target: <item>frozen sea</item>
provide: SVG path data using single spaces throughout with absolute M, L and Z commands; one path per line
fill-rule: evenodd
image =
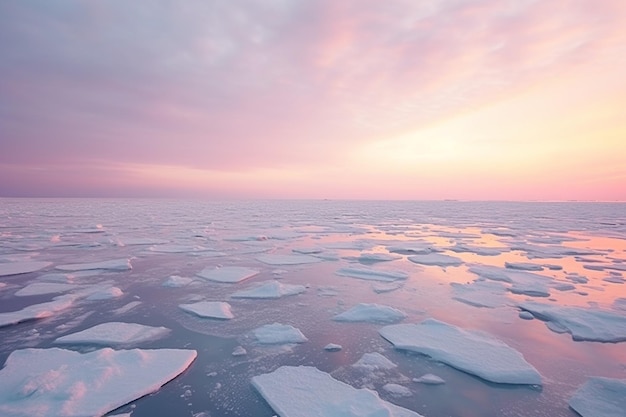
M 0 199 L 0 363 L 20 351 L 45 369 L 36 375 L 29 365 L 0 369 L 0 415 L 18 416 L 20 408 L 45 415 L 45 401 L 61 401 L 56 389 L 66 383 L 62 410 L 80 410 L 77 395 L 92 404 L 92 396 L 116 396 L 103 388 L 80 391 L 105 359 L 122 380 L 137 383 L 137 399 L 103 398 L 105 415 L 194 417 L 297 415 L 281 406 L 281 391 L 270 384 L 285 383 L 277 375 L 285 375 L 312 391 L 316 407 L 329 415 L 347 415 L 313 380 L 327 381 L 315 368 L 343 384 L 336 386 L 363 399 L 353 388 L 375 391 L 391 416 L 417 413 L 426 417 L 573 417 L 578 415 L 569 401 L 592 378 L 626 381 L 626 203 L 386 202 L 386 201 L 230 201 L 230 202 L 134 199 Z M 141 349 L 152 370 L 167 362 L 172 368 L 159 373 L 115 361 L 117 350 Z M 65 374 L 74 357 L 57 349 L 98 354 L 99 360 L 84 360 L 75 375 Z M 581 401 L 595 413 L 596 402 L 586 402 L 585 390 L 580 391 L 575 405 Z M 363 367 L 363 358 L 379 358 Z M 419 383 L 421 376 L 438 383 Z M 311 374 L 311 384 L 298 379 Z

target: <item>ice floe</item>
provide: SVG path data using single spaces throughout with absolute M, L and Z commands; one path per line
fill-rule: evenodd
M 521 262 L 505 262 L 505 268 L 510 269 L 516 270 L 533 271 L 541 271 L 545 268 L 541 265 L 533 263 Z
M 19 290 L 14 294 L 17 296 L 27 296 L 40 295 L 60 293 L 66 292 L 77 288 L 77 285 L 60 283 L 35 282 Z
M 422 417 L 417 413 L 380 399 L 376 392 L 366 389 L 357 389 L 333 378 L 328 374 L 313 367 L 299 366 L 300 367 L 282 366 L 273 372 L 253 377 L 251 381 L 253 385 L 276 413 L 282 417 L 336 416 L 340 417 Z
M 370 371 L 379 370 L 387 370 L 392 369 L 397 367 L 397 365 L 381 354 L 377 352 L 363 354 L 361 358 L 351 366 L 363 369 Z
M 214 249 L 202 246 L 196 245 L 167 244 L 166 244 L 159 244 L 161 245 L 156 245 L 149 248 L 150 252 L 175 254 L 184 253 L 212 252 Z M 220 253 L 220 255 L 226 255 L 221 253 Z
M 306 287 L 302 285 L 283 284 L 275 280 L 262 282 L 250 288 L 236 292 L 231 295 L 232 298 L 246 298 L 271 299 L 300 294 L 306 292 Z
M 477 307 L 493 308 L 505 305 L 507 302 L 506 294 L 507 290 L 505 286 L 498 282 L 484 281 L 476 281 L 468 284 L 450 283 L 452 290 L 452 298 L 458 301 Z
M 156 391 L 167 382 L 175 378 L 191 365 L 197 355 L 195 350 L 168 349 L 146 350 L 135 349 L 118 351 L 108 348 L 85 353 L 56 348 L 48 349 L 25 349 L 12 352 L 7 359 L 4 367 L 0 371 L 0 415 L 8 417 L 69 417 L 100 416 L 136 399 Z
M 324 347 L 324 350 L 331 352 L 336 352 L 342 350 L 342 346 L 338 344 L 330 343 Z
M 396 253 L 406 255 L 412 255 L 419 254 L 423 255 L 438 251 L 433 245 L 428 242 L 413 242 L 400 245 L 393 245 L 386 248 L 390 253 Z
M 320 258 L 302 254 L 292 255 L 264 254 L 256 257 L 257 260 L 266 264 L 271 265 L 295 265 L 315 263 L 323 261 Z
M 174 288 L 178 288 L 186 286 L 193 282 L 193 279 L 188 277 L 183 277 L 175 275 L 172 275 L 167 278 L 161 285 L 165 287 Z
M 226 283 L 237 283 L 258 275 L 260 271 L 250 268 L 235 266 L 225 266 L 227 267 L 215 268 L 207 268 L 196 274 L 200 277 L 212 281 Z
M 434 266 L 448 267 L 449 266 L 459 266 L 463 264 L 463 261 L 459 258 L 454 256 L 438 253 L 430 253 L 428 254 L 421 254 L 409 256 L 408 260 L 415 263 L 423 265 Z
M 91 292 L 86 298 L 86 300 L 94 301 L 95 300 L 106 300 L 123 296 L 123 292 L 120 288 L 113 286 L 104 288 L 99 288 Z
M 116 259 L 112 260 L 98 262 L 86 263 L 73 264 L 57 265 L 56 269 L 64 271 L 78 271 L 95 270 L 118 271 L 126 271 L 132 269 L 130 259 Z
M 345 268 L 341 268 L 335 272 L 338 275 L 367 280 L 381 281 L 388 282 L 400 280 L 405 280 L 410 276 L 405 272 L 401 271 L 379 270 L 363 267 L 353 268 L 347 267 Z
M 392 307 L 383 305 L 375 304 L 360 303 L 348 310 L 333 317 L 333 321 L 356 322 L 387 323 L 393 323 L 402 320 L 407 317 L 406 313 Z
M 257 341 L 262 344 L 284 344 L 303 343 L 309 341 L 300 330 L 292 326 L 278 323 L 273 323 L 262 326 L 253 330 L 253 334 Z
M 626 413 L 626 379 L 616 379 L 600 377 L 592 377 L 587 380 L 574 394 L 569 401 L 569 406 L 583 417 L 623 417 Z
M 445 380 L 440 377 L 436 375 L 428 373 L 418 378 L 413 378 L 413 382 L 420 383 L 428 385 L 438 385 L 445 384 Z
M 405 397 L 413 395 L 411 391 L 411 390 L 404 386 L 398 384 L 392 383 L 388 383 L 384 385 L 383 385 L 382 389 L 394 397 Z
M 91 344 L 112 346 L 136 344 L 150 340 L 154 340 L 165 336 L 171 331 L 164 327 L 156 327 L 143 325 L 135 323 L 117 322 L 109 322 L 100 324 L 79 332 L 70 334 L 56 339 L 54 343 L 61 344 Z
M 246 349 L 241 346 L 237 346 L 232 352 L 231 355 L 235 357 L 248 355 Z
M 561 328 L 572 335 L 573 340 L 580 341 L 619 342 L 626 341 L 626 315 L 615 313 L 610 311 L 567 306 L 562 306 L 533 302 L 525 302 L 518 305 L 520 309 L 530 312 L 536 318 L 545 321 L 550 324 L 549 328 L 558 332 Z
M 401 282 L 391 282 L 387 283 L 383 282 L 384 283 L 374 283 L 371 287 L 374 292 L 378 294 L 390 292 L 397 290 L 403 287 L 403 283 Z
M 541 384 L 541 376 L 533 366 L 526 362 L 522 354 L 498 339 L 486 333 L 474 330 L 465 330 L 449 324 L 433 319 L 428 319 L 418 324 L 398 324 L 386 326 L 379 331 L 382 336 L 393 344 L 395 348 L 416 352 L 427 355 L 438 361 L 445 363 L 455 368 L 495 383 L 518 384 Z M 483 359 L 489 357 L 489 362 Z
M 66 295 L 55 298 L 53 301 L 28 306 L 20 310 L 8 312 L 0 313 L 0 327 L 3 327 L 16 324 L 27 321 L 41 319 L 49 317 L 72 306 L 76 297 L 70 295 Z
M 19 261 L 17 262 L 0 262 L 0 276 L 7 276 L 23 274 L 39 271 L 53 264 L 51 262 L 37 261 Z
M 348 256 L 343 259 L 355 261 L 365 264 L 371 264 L 381 262 L 387 262 L 399 259 L 402 259 L 402 257 L 398 255 L 389 254 L 385 253 L 371 252 L 365 252 L 367 253 L 362 253 L 358 256 Z
M 509 250 L 508 248 L 496 248 L 470 245 L 458 243 L 456 245 L 445 248 L 457 253 L 472 253 L 481 256 L 497 256 Z
M 178 307 L 185 311 L 196 315 L 203 318 L 228 319 L 234 318 L 230 304 L 225 302 L 207 301 L 196 302 L 198 303 L 186 304 L 180 304 Z

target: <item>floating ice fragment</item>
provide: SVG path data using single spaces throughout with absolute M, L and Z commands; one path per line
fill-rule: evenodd
M 143 325 L 135 323 L 117 322 L 106 322 L 79 332 L 70 334 L 56 339 L 54 343 L 65 344 L 90 344 L 114 346 L 119 345 L 137 344 L 145 341 L 157 339 L 163 337 L 168 334 L 170 330 L 164 327 L 155 327 Z
M 521 319 L 528 320 L 533 320 L 534 318 L 533 314 L 527 311 L 521 311 L 519 312 L 519 316 Z
M 306 286 L 298 285 L 283 284 L 275 280 L 261 282 L 257 285 L 247 289 L 239 291 L 231 295 L 232 298 L 256 298 L 261 299 L 272 298 L 279 298 L 285 296 L 296 295 L 306 291 Z
M 213 281 L 225 283 L 235 283 L 240 282 L 257 275 L 259 271 L 254 269 L 236 266 L 225 266 L 227 267 L 215 268 L 207 268 L 198 273 L 197 275 L 202 278 Z
M 300 330 L 290 325 L 286 325 L 278 323 L 265 325 L 253 330 L 253 333 L 258 342 L 262 344 L 282 344 L 303 343 L 309 340 L 302 334 Z
M 392 369 L 398 366 L 392 362 L 387 358 L 381 354 L 377 352 L 371 353 L 365 353 L 357 362 L 352 365 L 353 367 L 365 369 L 369 371 L 380 370 L 387 370 Z
M 64 271 L 75 271 L 96 270 L 119 271 L 124 271 L 132 269 L 130 259 L 116 259 L 107 261 L 88 263 L 72 264 L 60 265 L 56 266 L 56 269 Z
M 178 288 L 183 287 L 189 284 L 193 281 L 193 279 L 188 277 L 183 277 L 175 275 L 171 275 L 173 276 L 168 277 L 167 280 L 162 283 L 162 286 L 167 287 L 174 288 Z
M 12 352 L 7 359 L 0 373 L 0 415 L 8 417 L 69 417 L 100 416 L 136 399 L 156 391 L 163 385 L 176 377 L 189 367 L 197 355 L 195 350 L 166 349 L 148 350 L 135 349 L 118 351 L 106 348 L 83 354 L 79 352 L 55 348 L 49 349 L 25 349 Z
M 452 266 L 459 266 L 463 264 L 463 262 L 460 258 L 448 255 L 437 253 L 432 253 L 428 254 L 422 254 L 410 256 L 408 258 L 409 261 L 419 264 L 431 266 L 439 266 L 443 267 Z
M 67 309 L 73 304 L 75 297 L 70 295 L 66 295 L 55 298 L 53 301 L 28 306 L 18 311 L 0 313 L 0 327 L 3 327 L 16 324 L 27 321 L 40 319 L 49 317 L 60 311 Z
M 401 245 L 390 246 L 386 248 L 390 253 L 396 253 L 406 255 L 412 255 L 419 254 L 424 255 L 428 254 L 439 251 L 433 247 L 433 245 L 428 242 L 424 241 L 425 242 L 413 242 Z
M 178 307 L 185 311 L 196 315 L 203 318 L 228 319 L 235 318 L 231 311 L 231 305 L 225 302 L 202 301 L 197 303 L 189 304 L 180 304 Z
M 512 282 L 512 280 L 503 268 L 489 265 L 475 264 L 468 268 L 468 271 L 477 275 L 483 278 L 495 281 L 508 282 Z
M 150 247 L 149 250 L 153 252 L 162 253 L 187 253 L 208 252 L 215 251 L 211 248 L 208 248 L 203 246 L 195 245 L 166 244 L 163 244 Z
M 283 366 L 273 372 L 253 377 L 251 381 L 253 385 L 277 414 L 283 417 L 308 417 L 312 416 L 327 417 L 333 416 L 342 417 L 421 417 L 419 414 L 380 399 L 376 392 L 366 389 L 358 389 L 334 379 L 330 375 L 315 368 L 302 366 L 297 367 Z
M 337 275 L 361 279 L 388 282 L 400 280 L 404 280 L 408 278 L 408 274 L 402 271 L 377 270 L 370 268 L 360 267 L 358 268 L 342 268 L 336 271 Z
M 396 322 L 402 320 L 408 316 L 405 313 L 392 307 L 383 305 L 360 303 L 348 310 L 333 317 L 333 321 L 356 322 L 387 323 Z
M 98 289 L 92 292 L 86 299 L 91 301 L 98 300 L 105 300 L 119 297 L 123 295 L 123 291 L 117 287 L 112 286 L 106 288 Z
M 324 350 L 331 352 L 336 352 L 342 350 L 342 346 L 338 344 L 330 343 L 324 347 Z
M 398 384 L 392 383 L 387 383 L 381 388 L 385 391 L 394 397 L 405 397 L 413 395 L 411 391 L 411 390 L 404 386 Z
M 243 356 L 247 354 L 247 351 L 241 346 L 237 346 L 233 351 L 231 355 L 236 357 L 241 356 Z
M 478 246 L 469 245 L 457 243 L 455 246 L 448 247 L 447 249 L 457 253 L 473 253 L 480 256 L 497 256 L 509 250 L 508 248 L 498 248 Z
M 572 335 L 573 340 L 580 341 L 619 342 L 626 341 L 626 316 L 603 310 L 594 310 L 577 307 L 561 306 L 532 302 L 525 302 L 518 305 L 522 310 L 529 311 L 536 318 L 554 324 L 549 328 L 552 330 L 561 328 L 568 332 Z M 555 323 L 560 327 L 553 327 Z
M 389 283 L 376 283 L 372 284 L 372 289 L 374 292 L 378 294 L 390 292 L 397 290 L 403 287 L 403 283 L 399 282 L 391 282 Z
M 505 262 L 505 268 L 510 269 L 516 270 L 535 271 L 541 271 L 545 268 L 541 265 L 532 263 L 520 262 Z
M 47 267 L 51 265 L 51 262 L 35 261 L 20 261 L 16 262 L 0 262 L 0 276 L 6 276 L 22 274 L 38 271 Z
M 473 330 L 465 330 L 434 319 L 428 319 L 418 324 L 397 324 L 384 327 L 379 331 L 382 336 L 389 341 L 398 349 L 412 351 L 424 354 L 458 369 L 495 383 L 520 384 L 541 384 L 541 377 L 534 367 L 525 361 L 521 353 L 507 345 L 503 342 L 486 333 Z M 489 362 L 483 359 L 490 358 Z
M 452 298 L 456 300 L 472 306 L 478 307 L 495 308 L 506 304 L 506 288 L 498 282 L 482 281 L 477 281 L 468 284 L 450 283 L 452 287 Z
M 358 256 L 351 256 L 343 258 L 347 260 L 356 261 L 365 264 L 371 264 L 381 262 L 387 262 L 403 258 L 400 256 L 391 254 L 374 252 L 365 252 L 367 253 L 362 253 Z
M 307 255 L 288 255 L 268 254 L 260 255 L 256 257 L 257 260 L 266 264 L 271 265 L 294 265 L 315 263 L 323 261 L 320 258 Z
M 577 390 L 569 401 L 569 406 L 583 417 L 621 417 L 625 415 L 626 409 L 626 379 L 617 379 L 598 377 L 590 378 Z
M 444 380 L 440 377 L 430 373 L 422 376 L 418 378 L 414 378 L 412 382 L 420 383 L 428 385 L 436 385 L 445 384 L 445 380 Z
M 27 296 L 40 295 L 60 293 L 69 291 L 76 288 L 78 286 L 70 284 L 56 283 L 37 282 L 28 285 L 15 293 L 16 296 Z

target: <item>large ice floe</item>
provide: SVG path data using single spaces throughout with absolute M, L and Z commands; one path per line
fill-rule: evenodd
M 472 374 L 491 382 L 511 384 L 541 384 L 541 377 L 537 370 L 525 360 L 521 353 L 506 344 L 500 340 L 484 332 L 473 330 L 465 330 L 449 324 L 433 319 L 428 319 L 418 324 L 397 324 L 384 327 L 379 331 L 382 336 L 393 344 L 396 349 L 411 351 L 427 355 L 438 361 L 442 362 L 462 371 Z
M 401 271 L 383 270 L 379 270 L 371 268 L 361 267 L 345 267 L 336 271 L 336 275 L 344 276 L 366 280 L 389 282 L 400 280 L 406 280 L 409 275 L 405 272 Z
M 427 254 L 420 254 L 409 256 L 408 259 L 410 261 L 418 264 L 430 266 L 439 266 L 443 267 L 454 266 L 459 266 L 463 264 L 462 259 L 454 256 L 437 253 L 429 253 Z
M 587 380 L 574 394 L 569 401 L 569 406 L 583 417 L 623 417 L 626 413 L 626 379 L 617 379 L 598 377 L 592 377 Z
M 29 296 L 50 294 L 61 293 L 76 289 L 78 285 L 61 283 L 40 282 L 36 282 L 26 286 L 19 290 L 14 294 L 17 296 Z
M 72 306 L 76 298 L 76 296 L 66 295 L 64 296 L 60 296 L 49 302 L 31 305 L 20 310 L 0 313 L 0 327 L 3 327 L 16 324 L 27 321 L 41 319 L 49 317 Z
M 253 330 L 253 334 L 258 342 L 262 344 L 284 344 L 303 343 L 309 341 L 300 330 L 292 326 L 278 323 L 273 323 L 262 326 Z
M 130 259 L 116 259 L 110 260 L 97 262 L 72 264 L 56 265 L 56 269 L 64 271 L 79 271 L 94 270 L 117 271 L 126 271 L 132 269 Z
M 203 318 L 228 319 L 234 318 L 230 304 L 225 302 L 209 301 L 200 302 L 189 304 L 180 304 L 178 307 L 185 311 L 196 315 Z
M 75 417 L 100 416 L 145 395 L 155 392 L 163 385 L 176 377 L 189 367 L 197 355 L 195 350 L 168 349 L 146 350 L 115 350 L 107 348 L 85 353 L 55 348 L 48 349 L 25 349 L 12 352 L 7 359 L 0 373 L 0 415 L 4 417 Z
M 79 332 L 70 334 L 56 339 L 54 343 L 61 344 L 90 344 L 111 346 L 137 344 L 143 342 L 160 338 L 165 336 L 171 331 L 164 327 L 154 327 L 135 323 L 117 322 L 108 322 L 100 324 Z
M 228 267 L 214 268 L 207 268 L 196 274 L 200 277 L 212 281 L 226 283 L 237 283 L 255 276 L 261 271 L 250 268 L 235 266 L 226 266 Z
M 38 271 L 47 267 L 51 265 L 51 262 L 37 261 L 20 261 L 16 262 L 0 262 L 0 276 L 7 276 L 30 273 Z
M 400 310 L 389 306 L 374 304 L 360 303 L 348 310 L 333 317 L 333 321 L 356 322 L 387 323 L 393 323 L 402 320 L 408 316 Z
M 273 372 L 253 377 L 251 381 L 253 385 L 276 413 L 282 417 L 309 417 L 313 416 L 326 417 L 422 417 L 417 413 L 380 399 L 376 392 L 366 389 L 357 389 L 333 378 L 328 374 L 313 367 L 303 366 L 296 367 L 288 366 L 283 366 Z
M 280 298 L 280 297 L 300 294 L 306 291 L 306 287 L 302 285 L 283 284 L 275 280 L 269 280 L 271 281 L 266 281 L 247 289 L 236 292 L 231 295 L 232 298 L 247 298 L 270 299 Z
M 475 274 L 484 279 L 503 282 L 510 284 L 508 290 L 513 293 L 535 297 L 550 297 L 550 288 L 555 284 L 555 280 L 548 276 L 533 273 L 525 271 L 513 270 L 495 266 L 487 265 L 473 265 L 467 270 Z
M 562 306 L 533 302 L 526 302 L 518 304 L 520 309 L 532 313 L 535 318 L 545 321 L 550 324 L 549 328 L 560 333 L 566 332 L 571 334 L 573 340 L 580 341 L 615 342 L 622 342 L 626 341 L 626 315 L 610 311 L 567 306 Z

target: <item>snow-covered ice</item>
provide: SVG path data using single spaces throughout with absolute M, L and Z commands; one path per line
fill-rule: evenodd
M 203 318 L 228 319 L 234 318 L 230 304 L 225 302 L 209 301 L 202 301 L 197 303 L 187 304 L 180 304 L 178 307 L 185 311 L 196 315 Z
M 438 253 L 429 253 L 427 254 L 421 254 L 409 256 L 408 259 L 412 262 L 423 265 L 434 266 L 446 267 L 451 266 L 459 266 L 463 264 L 463 261 L 459 258 L 454 256 Z
M 72 306 L 76 297 L 69 295 L 60 296 L 49 302 L 31 305 L 20 310 L 0 313 L 0 327 L 3 327 L 16 324 L 27 321 L 41 319 L 49 317 Z
M 256 257 L 257 260 L 266 264 L 275 266 L 280 265 L 295 265 L 315 263 L 323 261 L 320 258 L 302 254 L 295 254 L 284 255 L 272 254 L 264 254 Z
M 430 374 L 425 374 L 418 378 L 413 378 L 413 382 L 420 383 L 428 385 L 438 385 L 445 384 L 445 380 L 440 377 L 436 375 L 432 374 L 428 373 Z
M 518 305 L 520 309 L 530 312 L 534 317 L 553 325 L 549 328 L 556 331 L 563 329 L 572 335 L 573 340 L 580 341 L 615 342 L 621 342 L 626 341 L 626 316 L 611 311 L 567 306 L 562 306 L 533 302 L 525 302 Z
M 73 333 L 56 339 L 54 343 L 63 344 L 91 344 L 112 346 L 136 344 L 146 341 L 161 338 L 167 335 L 170 331 L 168 328 L 143 325 L 135 323 L 117 322 L 106 322 L 76 333 Z
M 16 350 L 10 354 L 0 372 L 0 414 L 4 417 L 71 417 L 100 416 L 136 399 L 156 391 L 167 382 L 175 378 L 191 365 L 197 355 L 196 350 L 168 349 L 144 350 L 136 349 L 118 351 L 108 348 L 85 353 L 56 348 L 48 349 L 28 349 Z
M 227 267 L 215 268 L 206 268 L 197 274 L 200 277 L 212 281 L 227 283 L 237 283 L 258 275 L 260 271 L 250 268 L 235 266 L 225 266 Z
M 253 330 L 253 333 L 258 342 L 262 344 L 284 344 L 303 343 L 309 341 L 300 330 L 292 326 L 278 323 L 273 323 L 262 326 Z
M 406 313 L 392 307 L 383 305 L 375 304 L 360 303 L 348 310 L 333 317 L 334 321 L 355 322 L 388 323 L 393 323 L 402 320 L 407 317 Z
M 72 284 L 56 283 L 39 282 L 35 282 L 26 286 L 19 290 L 14 294 L 17 296 L 29 296 L 51 294 L 67 292 L 78 287 Z
M 569 406 L 583 417 L 623 417 L 626 413 L 626 379 L 616 379 L 600 377 L 592 377 L 587 380 L 574 394 L 569 401 Z
M 465 330 L 435 319 L 428 319 L 418 324 L 397 324 L 384 327 L 379 331 L 382 336 L 389 341 L 398 349 L 416 352 L 427 355 L 438 361 L 445 363 L 455 368 L 495 383 L 520 384 L 541 384 L 541 376 L 533 366 L 526 362 L 522 354 L 498 339 L 486 333 L 474 330 Z
M 422 417 L 417 413 L 380 399 L 376 392 L 366 389 L 357 389 L 349 385 L 334 379 L 328 374 L 313 367 L 301 366 L 297 367 L 283 366 L 273 372 L 253 377 L 251 381 L 253 385 L 276 413 L 282 417 L 309 417 L 313 416 L 326 417 L 334 416 L 339 417 Z
M 351 366 L 363 369 L 370 371 L 381 370 L 387 370 L 392 369 L 397 367 L 397 365 L 381 354 L 377 352 L 363 354 L 361 358 Z
M 0 262 L 0 276 L 7 276 L 30 273 L 38 271 L 52 265 L 52 262 L 36 261 L 19 261 L 17 262 Z
M 94 270 L 117 271 L 126 271 L 132 269 L 130 259 L 116 259 L 110 260 L 97 262 L 85 263 L 71 264 L 57 265 L 56 269 L 64 271 L 79 271 Z
M 367 280 L 390 282 L 400 280 L 406 280 L 408 277 L 408 273 L 401 271 L 379 270 L 371 268 L 359 267 L 345 267 L 336 271 L 337 275 Z
M 231 295 L 232 298 L 243 298 L 272 299 L 304 293 L 306 291 L 306 287 L 302 285 L 298 285 L 284 284 L 275 280 L 270 280 L 258 284 L 247 289 L 236 292 Z

